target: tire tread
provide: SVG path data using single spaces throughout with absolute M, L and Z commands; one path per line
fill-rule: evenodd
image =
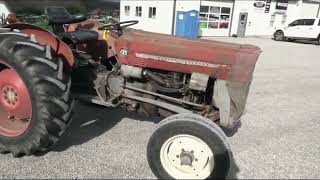
M 13 63 L 18 64 L 19 68 L 23 70 L 25 74 L 29 74 L 28 78 L 30 78 L 28 86 L 33 86 L 33 89 L 50 89 L 46 91 L 37 91 L 29 94 L 37 97 L 32 99 L 37 99 L 36 105 L 39 107 L 35 116 L 33 112 L 33 117 L 40 119 L 36 128 L 33 128 L 29 136 L 24 138 L 25 140 L 15 144 L 5 144 L 1 139 L 6 138 L 6 137 L 0 135 L 0 152 L 5 153 L 11 152 L 14 157 L 20 157 L 24 155 L 31 155 L 38 151 L 46 151 L 56 143 L 57 143 L 70 123 L 71 119 L 73 100 L 70 95 L 71 81 L 70 75 L 64 66 L 63 60 L 56 57 L 52 52 L 50 45 L 42 45 L 38 43 L 36 37 L 33 35 L 28 35 L 18 31 L 12 30 L 13 31 L 0 33 L 0 51 L 1 56 L 9 56 L 10 61 L 20 61 Z M 60 111 L 51 108 L 53 105 L 59 107 Z M 58 89 L 58 91 L 50 90 L 51 89 Z M 19 69 L 15 69 L 19 74 Z M 41 112 L 48 112 L 46 113 L 38 113 Z M 57 88 L 50 88 L 53 86 Z M 24 62 L 19 62 L 23 60 Z

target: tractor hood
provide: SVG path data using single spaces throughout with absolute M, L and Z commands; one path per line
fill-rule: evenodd
M 171 71 L 176 71 L 190 74 L 194 72 L 208 74 L 218 79 L 240 82 L 251 82 L 253 71 L 259 55 L 261 52 L 260 48 L 250 45 L 243 45 L 210 40 L 196 39 L 192 39 L 163 34 L 149 32 L 138 30 L 128 29 L 118 40 L 116 43 L 116 48 L 120 61 L 124 64 L 149 68 L 161 69 Z M 127 52 L 126 54 L 122 54 L 121 52 Z

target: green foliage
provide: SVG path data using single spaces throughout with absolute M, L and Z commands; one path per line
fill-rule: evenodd
M 86 7 L 80 6 L 75 6 L 71 7 L 68 7 L 67 9 L 70 13 L 71 14 L 86 14 L 88 10 L 87 9 Z
M 31 24 L 33 24 L 37 26 L 41 27 L 50 31 L 51 31 L 51 26 L 48 25 L 48 22 L 45 18 L 41 17 L 42 18 L 37 18 L 35 22 Z
M 29 7 L 20 8 L 22 7 L 18 7 L 14 9 L 14 11 L 19 19 L 21 19 L 26 22 L 34 25 L 39 26 L 48 30 L 52 30 L 51 26 L 48 26 L 48 22 L 45 17 L 44 14 L 44 9 L 41 9 Z M 66 9 L 72 14 L 86 14 L 87 12 L 87 11 L 86 7 L 77 6 L 73 6 Z
M 26 15 L 42 15 L 44 12 L 44 10 L 33 8 L 30 7 L 22 8 L 21 7 L 14 10 L 14 11 L 16 14 L 21 16 Z

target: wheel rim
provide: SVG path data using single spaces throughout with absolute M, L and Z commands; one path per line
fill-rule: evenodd
M 282 32 L 277 32 L 276 35 L 276 40 L 282 40 Z
M 1 95 L 0 100 L 1 101 L 0 106 L 0 135 L 10 137 L 15 137 L 20 135 L 24 133 L 28 128 L 30 126 L 32 113 L 31 102 L 29 94 L 25 84 L 17 72 L 11 68 L 11 67 L 0 61 L 1 67 L 5 67 L 0 70 L 0 91 Z
M 160 152 L 160 160 L 163 167 L 167 172 L 171 176 L 176 179 L 203 179 L 208 178 L 211 174 L 213 170 L 214 166 L 214 158 L 213 153 L 209 146 L 203 141 L 195 136 L 183 134 L 184 135 L 177 135 L 167 140 L 162 146 Z

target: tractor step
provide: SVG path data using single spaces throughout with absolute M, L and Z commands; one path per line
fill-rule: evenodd
M 85 94 L 74 94 L 76 100 L 77 99 L 81 101 L 86 102 L 87 102 L 103 106 L 110 107 L 116 107 L 120 104 L 116 104 L 110 103 L 111 101 L 110 102 L 101 100 L 102 99 L 98 96 L 91 95 Z

